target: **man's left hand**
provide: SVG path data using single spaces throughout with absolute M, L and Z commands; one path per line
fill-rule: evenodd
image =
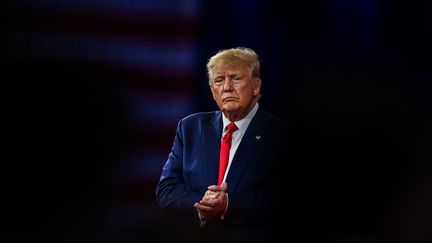
M 199 203 L 195 203 L 194 206 L 197 210 L 199 214 L 204 220 L 208 220 L 221 215 L 224 213 L 228 203 L 228 197 L 226 192 L 227 188 L 227 183 L 223 183 L 221 186 L 213 185 L 209 186 L 208 189 Z

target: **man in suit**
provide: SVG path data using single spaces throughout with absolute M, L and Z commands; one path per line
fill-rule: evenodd
M 276 221 L 295 210 L 287 193 L 292 185 L 289 166 L 288 123 L 282 119 L 265 112 L 258 104 L 261 92 L 260 63 L 257 55 L 253 50 L 245 48 L 234 48 L 220 51 L 208 60 L 207 66 L 210 89 L 220 111 L 195 113 L 179 121 L 172 150 L 164 167 L 156 191 L 158 204 L 162 207 L 194 216 L 204 228 L 219 227 L 248 236 L 254 240 L 260 240 L 249 233 L 265 228 L 264 232 L 274 227 Z M 251 231 L 242 231 L 241 229 L 254 229 Z

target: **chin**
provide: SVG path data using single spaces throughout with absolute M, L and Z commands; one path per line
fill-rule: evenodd
M 235 112 L 235 111 L 239 110 L 239 107 L 237 105 L 233 105 L 229 104 L 228 105 L 224 105 L 222 108 L 223 111 L 231 112 Z

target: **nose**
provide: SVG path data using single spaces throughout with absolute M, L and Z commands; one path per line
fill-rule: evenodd
M 223 91 L 232 91 L 232 85 L 230 77 L 226 77 L 224 80 L 223 87 Z

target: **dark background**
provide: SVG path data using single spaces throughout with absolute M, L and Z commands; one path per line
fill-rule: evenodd
M 300 145 L 301 162 L 297 161 L 301 177 L 303 220 L 308 226 L 304 236 L 343 242 L 372 242 L 388 240 L 392 242 L 426 242 L 431 240 L 432 219 L 431 172 L 431 82 L 432 4 L 427 1 L 344 1 L 340 0 L 311 2 L 288 1 L 284 4 L 270 1 L 200 1 L 196 0 L 158 1 L 113 1 L 5 1 L 1 3 L 2 28 L 1 63 L 3 130 L 5 147 L 2 162 L 2 235 L 11 241 L 36 240 L 47 242 L 158 242 L 164 239 L 178 239 L 173 232 L 179 233 L 182 226 L 159 210 L 154 201 L 155 186 L 171 147 L 177 121 L 190 113 L 217 109 L 208 88 L 205 66 L 207 59 L 221 49 L 242 46 L 253 48 L 260 56 L 262 62 L 263 96 L 260 104 L 267 110 L 289 120 Z

